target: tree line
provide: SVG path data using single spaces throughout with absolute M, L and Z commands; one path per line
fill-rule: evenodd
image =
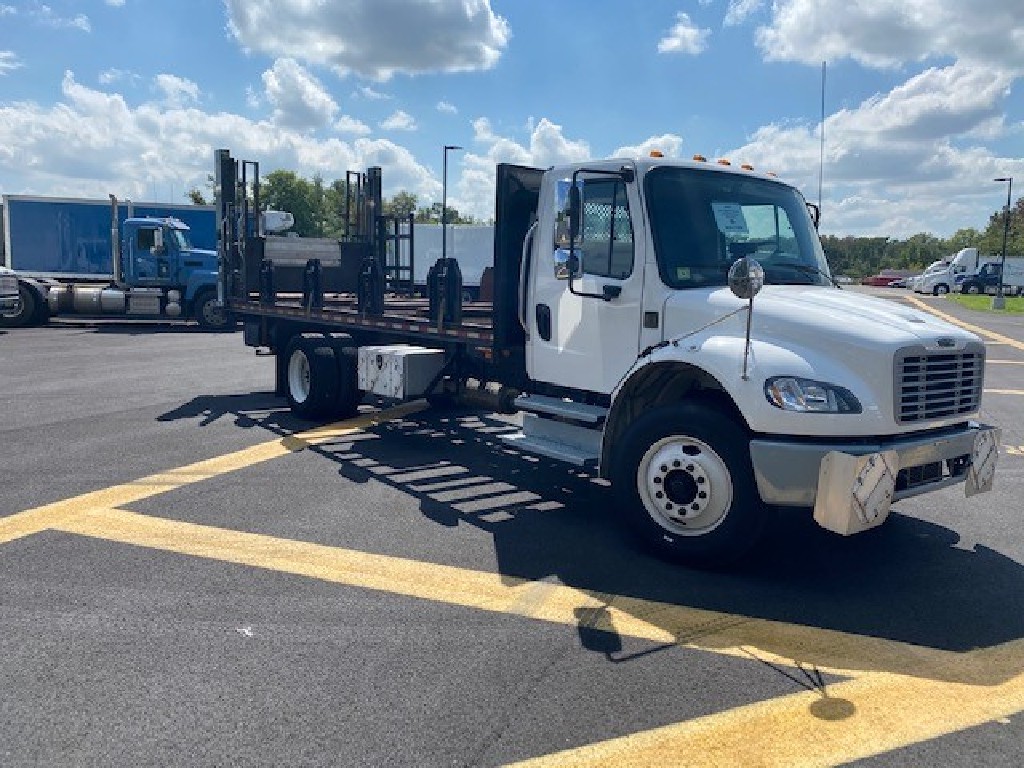
M 344 179 L 336 179 L 327 185 L 318 173 L 310 181 L 288 170 L 275 170 L 260 180 L 260 206 L 266 209 L 286 211 L 292 214 L 295 222 L 291 231 L 302 237 L 342 238 L 349 230 L 346 226 L 346 213 L 350 219 L 350 228 L 355 226 L 356 206 L 354 198 L 350 198 L 346 212 L 346 197 L 347 185 Z M 428 206 L 420 206 L 417 195 L 401 190 L 393 196 L 382 200 L 383 213 L 403 218 L 413 214 L 415 223 L 440 224 L 442 204 L 438 201 Z M 449 205 L 447 209 L 447 221 L 451 224 L 470 224 L 483 223 Z M 206 195 L 199 188 L 193 188 L 186 194 L 192 203 L 198 205 L 209 204 Z M 212 178 L 208 178 L 208 186 L 213 187 Z
M 962 248 L 977 247 L 980 255 L 998 258 L 1002 252 L 1004 227 L 1004 207 L 992 212 L 984 230 L 969 228 L 958 229 L 948 240 L 926 233 L 919 233 L 903 240 L 884 237 L 841 237 L 826 235 L 821 238 L 832 272 L 858 278 L 877 274 L 883 269 L 911 270 L 920 271 L 933 262 L 951 256 Z M 1006 246 L 1007 257 L 1024 255 L 1024 196 L 1011 207 Z

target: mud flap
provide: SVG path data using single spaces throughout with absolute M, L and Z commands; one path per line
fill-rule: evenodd
M 992 489 L 998 456 L 998 447 L 1000 436 L 1000 429 L 985 429 L 977 434 L 971 456 L 971 463 L 969 467 L 965 484 L 965 495 L 969 497 Z
M 815 521 L 825 529 L 844 535 L 852 535 L 880 525 L 885 521 L 889 513 L 899 467 L 899 456 L 894 450 L 858 456 L 833 451 L 826 454 L 820 465 L 814 516 Z

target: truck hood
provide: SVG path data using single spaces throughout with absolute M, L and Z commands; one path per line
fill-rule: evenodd
M 768 341 L 787 340 L 817 348 L 827 347 L 834 350 L 837 346 L 868 347 L 876 351 L 882 346 L 893 349 L 913 344 L 936 345 L 939 338 L 952 339 L 956 349 L 978 338 L 973 334 L 927 313 L 892 301 L 864 295 L 853 291 L 817 286 L 788 286 L 768 285 L 753 299 L 752 337 Z M 706 303 L 696 313 L 692 298 L 681 292 L 671 295 L 665 304 L 667 338 L 687 333 L 724 315 L 745 304 L 724 287 L 713 289 L 707 294 Z M 746 313 L 740 313 L 732 319 L 731 330 L 743 334 Z

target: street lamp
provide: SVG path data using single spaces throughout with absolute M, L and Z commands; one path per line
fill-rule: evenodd
M 1005 309 L 1005 301 L 1003 289 L 1005 274 L 1005 265 L 1011 200 L 1012 182 L 1012 177 L 1001 177 L 993 180 L 997 182 L 1008 182 L 1006 207 L 1004 213 L 1004 228 L 1001 257 L 1001 263 L 999 279 L 997 286 L 996 294 L 992 302 L 992 309 Z
M 447 227 L 446 229 L 447 219 L 447 156 L 449 151 L 464 149 L 460 146 L 452 145 L 444 145 L 443 150 L 443 184 L 441 222 L 442 224 L 442 259 L 446 259 Z

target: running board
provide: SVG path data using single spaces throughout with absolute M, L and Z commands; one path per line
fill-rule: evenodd
M 515 407 L 521 410 L 559 419 L 580 425 L 592 427 L 602 424 L 608 412 L 607 408 L 536 394 L 525 394 L 516 398 L 514 402 Z
M 600 453 L 602 433 L 600 429 L 589 428 L 544 417 L 529 412 L 524 414 L 522 432 L 500 436 L 510 447 L 551 458 L 581 467 L 597 466 Z

